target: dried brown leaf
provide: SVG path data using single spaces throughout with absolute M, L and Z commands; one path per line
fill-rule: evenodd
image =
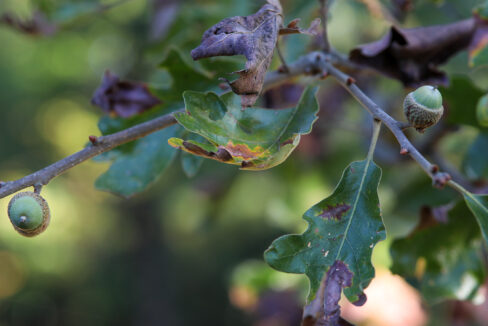
M 393 26 L 385 36 L 378 41 L 359 46 L 350 52 L 350 59 L 354 62 L 371 67 L 390 77 L 395 78 L 403 82 L 405 86 L 415 87 L 424 84 L 448 85 L 448 80 L 444 72 L 438 70 L 437 66 L 444 63 L 452 56 L 458 52 L 467 48 L 476 29 L 476 23 L 473 17 L 455 23 L 407 29 L 403 29 Z
M 280 35 L 295 34 L 304 34 L 314 36 L 319 34 L 320 32 L 320 24 L 321 20 L 318 18 L 312 21 L 309 28 L 307 29 L 301 29 L 298 25 L 300 21 L 300 19 L 298 18 L 293 20 L 285 27 L 280 29 L 279 32 Z
M 94 93 L 92 100 L 92 104 L 98 106 L 107 113 L 126 118 L 143 112 L 161 103 L 159 99 L 153 96 L 149 91 L 145 84 L 121 80 L 115 75 L 106 70 L 101 83 L 101 84 Z
M 201 44 L 190 53 L 194 60 L 216 56 L 223 56 L 244 55 L 247 60 L 245 69 L 235 72 L 240 77 L 232 82 L 228 82 L 233 91 L 237 94 L 241 95 L 241 103 L 243 107 L 252 106 L 256 101 L 262 89 L 265 74 L 270 64 L 276 44 L 280 28 L 282 27 L 282 9 L 279 0 L 267 0 L 267 3 L 259 11 L 252 15 L 248 16 L 239 16 L 227 18 L 221 21 L 206 31 L 203 35 Z

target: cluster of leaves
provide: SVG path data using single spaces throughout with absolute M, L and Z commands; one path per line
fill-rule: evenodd
M 316 97 L 317 87 L 307 86 L 296 106 L 285 109 L 250 108 L 258 99 L 280 35 L 300 33 L 316 35 L 319 21 L 315 20 L 307 30 L 299 28 L 297 19 L 284 26 L 283 10 L 278 0 L 270 0 L 254 15 L 226 18 L 204 32 L 201 44 L 190 53 L 194 60 L 217 56 L 244 55 L 247 61 L 244 69 L 236 71 L 237 79 L 227 82 L 233 92 L 218 95 L 219 87 L 214 74 L 186 60 L 186 56 L 176 49 L 169 49 L 159 67 L 171 81 L 164 87 L 150 87 L 142 83 L 125 81 L 107 72 L 93 98 L 93 103 L 110 115 L 100 119 L 99 128 L 104 135 L 119 131 L 164 114 L 173 112 L 178 124 L 96 157 L 97 161 L 110 161 L 112 166 L 96 181 L 96 188 L 124 196 L 131 196 L 144 190 L 159 177 L 176 158 L 179 148 L 182 167 L 188 176 L 196 175 L 204 157 L 250 170 L 261 170 L 273 167 L 285 161 L 298 145 L 302 135 L 310 133 L 319 109 Z M 308 223 L 308 228 L 302 235 L 286 235 L 274 241 L 265 254 L 265 259 L 272 267 L 285 272 L 306 274 L 310 281 L 309 300 L 313 300 L 323 283 L 325 303 L 324 319 L 327 325 L 341 324 L 339 302 L 342 292 L 353 304 L 362 305 L 367 300 L 364 291 L 374 277 L 371 255 L 375 245 L 386 237 L 377 190 L 382 172 L 369 155 L 365 160 L 352 163 L 347 167 L 333 193 L 306 211 L 303 217 Z M 394 241 L 391 250 L 394 261 L 392 271 L 403 276 L 421 291 L 427 301 L 436 302 L 450 298 L 469 300 L 475 297 L 486 275 L 482 251 L 488 240 L 488 197 L 463 191 L 465 203 L 448 201 L 447 206 L 428 208 L 419 226 L 409 236 Z M 488 64 L 488 5 L 476 8 L 472 17 L 452 24 L 406 29 L 393 26 L 381 40 L 352 49 L 349 56 L 351 61 L 377 70 L 410 86 L 428 83 L 447 85 L 447 76 L 437 68 L 461 50 L 468 49 L 470 66 L 477 67 Z M 449 107 L 447 123 L 472 125 L 481 131 L 468 151 L 463 164 L 464 173 L 473 180 L 488 178 L 488 130 L 479 126 L 474 111 L 466 112 L 465 107 L 473 108 L 483 93 L 465 79 L 454 78 L 450 87 L 442 90 Z M 47 19 L 24 22 L 9 16 L 3 16 L 2 22 L 29 34 L 46 34 Z M 207 66 L 222 71 L 235 71 L 235 62 L 215 61 Z M 396 1 L 398 8 L 408 8 L 410 1 Z
M 236 72 L 238 79 L 228 83 L 233 92 L 219 96 L 210 85 L 216 80 L 209 73 L 187 62 L 177 50 L 170 50 L 160 66 L 172 76 L 172 84 L 164 89 L 151 89 L 137 83 L 123 82 L 108 74 L 95 94 L 94 103 L 123 118 L 103 118 L 99 127 L 105 135 L 184 106 L 185 112 L 174 113 L 179 125 L 161 131 L 99 157 L 98 160 L 113 160 L 111 168 L 96 181 L 97 188 L 126 196 L 142 191 L 161 174 L 177 155 L 167 144 L 183 150 L 182 167 L 190 177 L 197 173 L 202 157 L 237 165 L 242 169 L 259 170 L 270 168 L 282 163 L 298 145 L 301 135 L 309 133 L 317 117 L 316 87 L 306 87 L 297 106 L 287 109 L 242 108 L 254 105 L 263 87 L 265 74 L 270 64 L 279 35 L 293 33 L 316 34 L 317 20 L 307 31 L 298 28 L 296 19 L 285 28 L 280 1 L 270 0 L 255 15 L 226 18 L 205 32 L 201 44 L 190 53 L 194 60 L 216 56 L 244 55 L 247 60 L 245 69 Z M 303 216 L 310 226 L 302 235 L 286 235 L 274 241 L 265 254 L 266 261 L 274 268 L 285 272 L 306 274 L 310 280 L 309 300 L 313 300 L 322 283 L 326 305 L 323 318 L 328 326 L 341 324 L 339 301 L 342 291 L 355 306 L 366 303 L 364 291 L 374 277 L 371 255 L 375 245 L 386 237 L 377 191 L 381 176 L 381 170 L 369 155 L 366 160 L 349 164 L 332 195 L 310 208 Z M 475 296 L 485 276 L 482 252 L 488 233 L 488 197 L 464 191 L 466 205 L 458 202 L 455 209 L 442 209 L 447 218 L 434 220 L 433 214 L 439 210 L 431 208 L 426 219 L 408 238 L 395 240 L 391 250 L 394 261 L 393 271 L 403 276 L 421 290 L 427 300 L 433 302 L 453 298 L 468 300 Z M 374 68 L 410 86 L 428 83 L 447 85 L 447 76 L 436 68 L 462 49 L 470 48 L 470 64 L 477 66 L 488 62 L 486 52 L 486 9 L 480 8 L 468 19 L 448 25 L 403 29 L 392 27 L 387 35 L 379 41 L 351 50 L 350 60 Z M 479 148 L 486 147 L 487 136 L 482 132 L 468 152 L 464 166 L 470 177 L 486 177 L 487 156 L 479 154 Z M 456 119 L 461 110 L 455 108 L 460 97 L 455 93 L 466 87 L 474 93 L 474 99 L 483 95 L 463 79 L 454 79 L 452 87 L 446 89 L 446 98 L 453 112 L 448 119 L 477 126 L 476 117 Z M 463 232 L 452 232 L 463 225 Z M 160 100 L 156 108 L 154 93 Z M 467 206 L 476 218 L 471 218 Z

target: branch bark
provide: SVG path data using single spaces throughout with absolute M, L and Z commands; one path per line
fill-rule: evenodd
M 172 114 L 167 114 L 154 119 L 110 135 L 97 137 L 90 136 L 91 145 L 69 156 L 42 169 L 15 181 L 4 182 L 0 182 L 0 199 L 21 190 L 30 187 L 34 187 L 38 189 L 47 184 L 54 178 L 85 161 L 119 146 L 143 137 L 147 135 L 168 127 L 177 123 Z M 318 74 L 322 72 L 322 57 L 317 57 L 317 53 L 309 53 L 288 66 L 289 70 L 287 72 L 278 70 L 267 73 L 263 89 L 268 89 L 285 81 L 303 74 Z
M 354 79 L 336 68 L 325 58 L 324 69 L 340 83 L 363 107 L 371 113 L 374 118 L 382 121 L 385 125 L 393 134 L 395 136 L 401 147 L 400 153 L 410 155 L 431 178 L 434 186 L 441 188 L 447 184 L 451 186 L 453 185 L 449 181 L 451 180 L 451 176 L 447 173 L 440 171 L 438 166 L 429 162 L 412 144 L 403 132 L 404 124 L 394 119 L 389 115 L 367 96 L 355 83 Z M 457 188 L 453 187 L 454 189 L 458 190 Z

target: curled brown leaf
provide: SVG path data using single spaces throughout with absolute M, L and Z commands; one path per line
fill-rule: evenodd
M 298 18 L 293 20 L 287 25 L 287 26 L 280 29 L 279 32 L 280 35 L 295 34 L 304 34 L 314 36 L 319 34 L 320 32 L 320 26 L 321 20 L 318 18 L 312 21 L 309 28 L 307 29 L 303 29 L 299 27 L 299 25 L 300 19 Z
M 152 95 L 145 84 L 141 83 L 120 80 L 118 76 L 106 71 L 103 77 L 100 85 L 96 90 L 92 98 L 92 104 L 97 106 L 107 113 L 126 118 L 143 112 L 161 103 L 159 99 Z
M 265 74 L 271 62 L 279 31 L 282 26 L 282 9 L 279 0 L 267 0 L 267 3 L 259 11 L 252 15 L 248 16 L 239 16 L 227 18 L 221 21 L 206 31 L 203 35 L 201 44 L 190 53 L 194 60 L 216 56 L 223 56 L 244 55 L 247 60 L 245 69 L 235 72 L 240 77 L 232 82 L 228 82 L 233 91 L 237 94 L 241 95 L 241 103 L 243 107 L 252 106 L 256 101 L 262 89 Z
M 350 52 L 350 59 L 354 62 L 373 68 L 388 76 L 395 78 L 403 82 L 405 86 L 415 87 L 424 84 L 448 85 L 448 80 L 444 72 L 437 69 L 438 65 L 445 63 L 449 58 L 458 52 L 467 48 L 477 27 L 475 19 L 469 18 L 455 23 L 407 29 L 403 29 L 393 26 L 385 36 L 378 41 L 359 46 Z

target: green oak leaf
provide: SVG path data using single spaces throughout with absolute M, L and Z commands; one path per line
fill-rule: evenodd
M 476 218 L 481 229 L 481 231 L 485 240 L 488 244 L 488 195 L 479 195 L 473 194 L 467 191 L 465 191 L 463 195 L 467 205 L 472 212 Z
M 464 203 L 460 203 L 449 212 L 447 224 L 438 224 L 432 227 L 421 229 L 406 237 L 394 241 L 390 249 L 393 261 L 392 272 L 405 278 L 410 284 L 418 289 L 429 304 L 434 304 L 446 299 L 473 300 L 484 281 L 486 273 L 483 261 L 483 240 L 478 225 Z
M 447 123 L 456 125 L 461 124 L 470 125 L 479 128 L 479 124 L 476 115 L 476 108 L 478 100 L 485 92 L 477 87 L 469 78 L 458 76 L 451 76 L 450 87 L 446 88 L 441 87 L 440 89 L 445 103 L 447 103 L 448 110 L 445 119 Z
M 240 103 L 240 98 L 232 92 L 219 96 L 214 93 L 205 93 L 186 91 L 184 97 L 187 112 L 174 114 L 177 120 L 184 128 L 205 138 L 208 143 L 191 140 L 187 141 L 179 138 L 170 138 L 169 144 L 190 153 L 230 164 L 240 165 L 242 169 L 259 170 L 271 168 L 285 161 L 298 144 L 302 134 L 310 133 L 313 123 L 317 120 L 318 105 L 315 95 L 318 87 L 308 87 L 304 91 L 297 106 L 289 109 L 276 109 L 250 108 L 243 110 Z
M 95 183 L 96 188 L 124 196 L 131 196 L 146 189 L 149 185 L 161 176 L 174 160 L 177 151 L 168 145 L 168 139 L 180 136 L 184 130 L 179 126 L 174 126 L 121 146 L 97 157 L 95 161 L 112 161 L 110 169 L 100 176 Z M 180 51 L 175 48 L 170 48 L 159 67 L 166 70 L 171 76 L 171 83 L 161 89 L 154 89 L 154 93 L 162 100 L 163 104 L 154 109 L 127 119 L 104 116 L 99 120 L 99 130 L 105 135 L 117 132 L 164 114 L 169 113 L 184 106 L 182 94 L 186 89 L 203 90 L 208 89 L 211 80 L 209 74 L 203 70 L 185 61 Z M 186 173 L 196 173 L 198 162 L 193 162 L 194 167 L 190 167 L 186 159 L 183 168 Z
M 470 146 L 463 161 L 463 169 L 468 177 L 472 179 L 488 178 L 488 151 L 486 150 L 488 147 L 488 132 L 481 132 Z
M 95 183 L 96 188 L 102 190 L 110 192 L 127 197 L 131 196 L 144 190 L 152 183 L 158 179 L 166 168 L 170 165 L 176 155 L 176 151 L 167 144 L 166 140 L 170 137 L 174 135 L 179 126 L 172 126 L 149 135 L 137 141 L 129 152 L 120 152 L 120 153 L 107 171 L 98 178 Z
M 358 305 L 364 304 L 366 298 L 363 292 L 374 276 L 374 269 L 371 262 L 372 251 L 376 243 L 385 239 L 386 235 L 381 216 L 377 190 L 381 177 L 381 169 L 370 159 L 354 162 L 346 168 L 338 185 L 332 195 L 315 205 L 306 212 L 303 217 L 309 224 L 308 228 L 302 235 L 285 235 L 275 240 L 264 254 L 265 259 L 270 266 L 280 271 L 291 273 L 305 273 L 310 281 L 309 301 L 313 299 L 324 277 L 327 287 L 335 287 L 330 283 L 340 279 L 339 298 L 341 286 L 348 300 Z

